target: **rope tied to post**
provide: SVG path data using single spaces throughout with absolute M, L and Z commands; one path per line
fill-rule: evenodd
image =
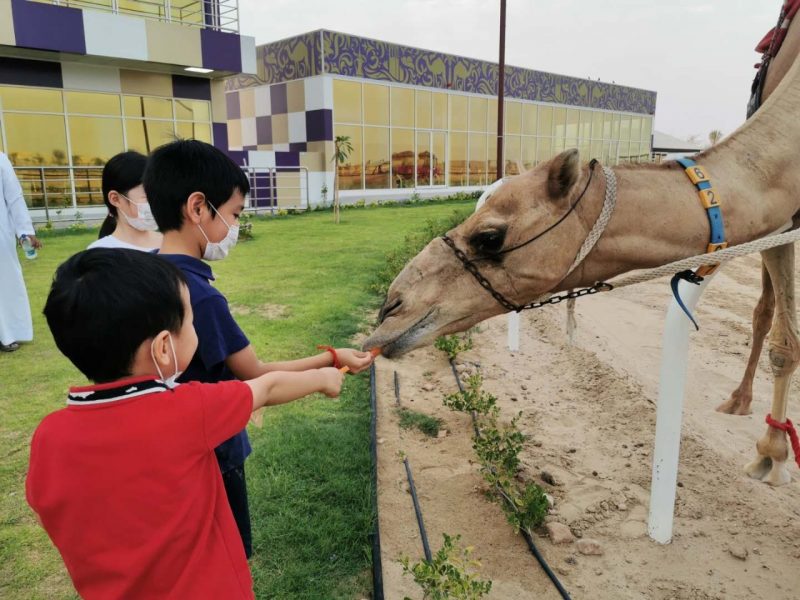
M 782 423 L 772 418 L 772 414 L 767 414 L 765 420 L 768 425 L 779 430 L 783 431 L 788 434 L 794 454 L 796 463 L 800 468 L 800 439 L 792 421 L 788 418 Z

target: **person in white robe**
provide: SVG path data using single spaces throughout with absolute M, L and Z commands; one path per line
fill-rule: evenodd
M 41 243 L 36 237 L 23 195 L 22 189 L 10 162 L 5 154 L 0 153 L 0 351 L 10 352 L 19 348 L 18 342 L 32 341 L 33 335 L 31 312 L 16 245 L 21 236 L 27 235 L 35 249 L 41 247 Z

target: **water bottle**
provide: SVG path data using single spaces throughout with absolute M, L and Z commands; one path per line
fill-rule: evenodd
M 20 237 L 20 242 L 26 258 L 33 261 L 37 256 L 37 251 L 34 247 L 28 235 L 24 234 Z

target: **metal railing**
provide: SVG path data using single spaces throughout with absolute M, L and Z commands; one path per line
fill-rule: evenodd
M 238 0 L 33 0 L 39 2 L 78 8 L 84 8 L 134 16 L 143 18 L 176 23 L 228 32 L 239 33 L 239 15 Z
M 46 221 L 58 220 L 63 209 L 79 210 L 83 207 L 100 206 L 104 205 L 101 184 L 103 166 L 25 166 L 14 168 L 23 190 L 23 195 L 31 209 L 44 208 Z
M 22 166 L 14 168 L 23 190 L 23 194 L 30 209 L 43 209 L 46 221 L 74 220 L 76 212 L 83 208 L 100 207 L 104 205 L 102 189 L 102 166 Z M 275 213 L 280 210 L 305 210 L 310 207 L 309 194 L 309 173 L 307 167 L 275 167 L 271 168 L 243 167 L 251 186 L 251 190 L 246 201 L 246 210 L 257 214 L 265 212 Z M 63 218 L 60 213 L 67 211 Z
M 280 210 L 306 210 L 310 208 L 309 193 L 309 173 L 307 167 L 277 167 L 263 168 L 247 166 L 243 168 L 249 180 L 251 188 L 247 201 L 246 210 L 256 214 L 267 212 L 275 213 Z

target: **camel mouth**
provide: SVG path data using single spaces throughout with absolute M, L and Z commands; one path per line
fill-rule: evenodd
M 381 347 L 381 355 L 387 358 L 396 358 L 406 353 L 415 347 L 415 342 L 428 333 L 433 323 L 435 314 L 439 311 L 432 306 L 420 319 L 402 331 L 393 334 L 381 335 L 378 331 L 395 316 L 391 315 L 387 317 L 378 328 L 363 344 L 363 349 L 369 349 L 375 347 Z

